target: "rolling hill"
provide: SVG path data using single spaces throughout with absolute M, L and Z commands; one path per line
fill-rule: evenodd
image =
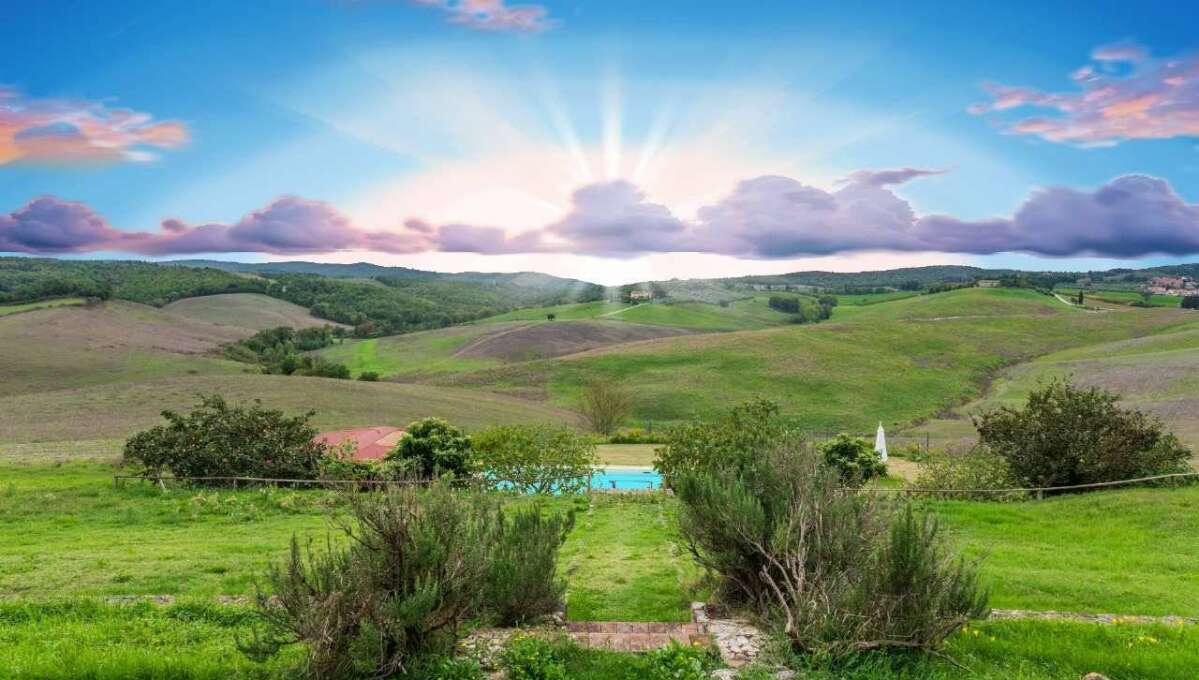
M 264 295 L 243 293 L 186 298 L 166 305 L 163 310 L 169 313 L 186 319 L 248 330 L 252 332 L 283 326 L 298 328 L 326 325 L 341 325 L 313 316 L 307 309 L 291 303 Z
M 492 389 L 570 407 L 587 381 L 601 377 L 622 382 L 633 390 L 637 421 L 672 421 L 708 415 L 755 395 L 775 399 L 805 428 L 867 431 L 880 420 L 892 424 L 922 421 L 977 396 L 997 370 L 1054 351 L 1155 334 L 1193 320 L 1186 311 L 1129 309 L 1099 315 L 1073 308 L 1049 296 L 1018 289 L 966 289 L 946 293 L 902 299 L 857 308 L 852 315 L 820 324 L 716 334 L 693 335 L 615 346 L 552 359 L 459 372 L 435 378 L 444 384 Z

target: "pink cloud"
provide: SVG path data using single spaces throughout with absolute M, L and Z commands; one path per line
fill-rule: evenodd
M 177 121 L 156 121 L 148 114 L 108 106 L 98 102 L 51 99 L 30 99 L 9 88 L 0 87 L 0 165 L 23 162 L 28 163 L 79 164 L 153 160 L 155 156 L 152 149 L 174 149 L 186 144 L 189 136 L 187 126 Z
M 1030 88 L 991 84 L 983 84 L 992 101 L 971 106 L 969 111 L 978 115 L 1024 108 L 1037 108 L 1055 111 L 1056 115 L 1030 116 L 1002 123 L 1009 133 L 1037 136 L 1048 141 L 1086 146 L 1107 146 L 1130 140 L 1199 136 L 1199 54 L 1164 60 L 1152 60 L 1146 49 L 1130 42 L 1097 47 L 1091 55 L 1095 63 L 1075 70 L 1070 76 L 1082 91 L 1067 93 L 1050 93 Z
M 477 30 L 501 32 L 521 32 L 534 33 L 546 30 L 554 26 L 556 22 L 549 17 L 548 10 L 543 6 L 534 4 L 522 5 L 509 5 L 503 0 L 412 0 L 418 4 L 439 8 L 445 12 L 449 22 Z

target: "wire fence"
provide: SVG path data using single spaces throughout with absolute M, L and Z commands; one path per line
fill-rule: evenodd
M 1038 499 L 1052 493 L 1124 486 L 1165 480 L 1193 478 L 1199 477 L 1199 472 L 1183 472 L 1112 481 L 1048 487 L 1022 487 L 975 489 L 952 489 L 913 487 L 851 487 L 842 490 L 868 493 L 931 494 L 945 496 L 974 495 L 1035 494 Z M 236 489 L 239 484 L 340 486 L 360 487 L 426 486 L 435 481 L 429 479 L 387 480 L 331 479 L 295 479 L 234 476 L 202 476 L 114 475 L 114 487 L 121 488 L 126 480 L 132 480 L 153 482 L 165 490 L 166 482 L 220 482 L 230 484 Z M 608 490 L 589 486 L 589 490 Z M 612 486 L 615 491 L 623 490 Z M 660 483 L 659 488 L 666 489 Z

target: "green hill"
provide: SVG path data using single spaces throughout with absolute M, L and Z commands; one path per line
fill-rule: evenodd
M 463 373 L 440 379 L 450 384 L 490 387 L 568 407 L 576 403 L 581 389 L 591 379 L 604 378 L 620 381 L 634 391 L 635 418 L 640 421 L 671 421 L 707 415 L 756 395 L 776 399 L 805 428 L 869 431 L 879 420 L 894 424 L 926 419 L 975 397 L 998 369 L 1057 350 L 1153 334 L 1182 324 L 1190 317 L 1177 310 L 1137 309 L 1095 315 L 1068 306 L 1052 297 L 1018 289 L 966 289 L 942 294 L 909 298 L 863 307 L 842 321 L 741 332 L 686 336 L 602 349 L 552 360 L 536 361 Z

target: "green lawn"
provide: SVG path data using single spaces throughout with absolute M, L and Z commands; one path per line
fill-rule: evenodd
M 699 572 L 688 555 L 675 544 L 675 504 L 671 498 L 658 494 L 594 494 L 586 511 L 576 516 L 576 526 L 563 549 L 561 559 L 568 582 L 568 616 L 571 620 L 690 621 L 690 602 L 702 598 L 698 585 Z
M 334 495 L 323 491 L 158 489 L 137 483 L 114 489 L 111 466 L 79 462 L 56 465 L 0 463 L 0 656 L 7 660 L 0 678 L 157 678 L 280 677 L 294 656 L 261 667 L 238 654 L 234 641 L 247 633 L 244 608 L 217 604 L 216 596 L 248 595 L 266 563 L 283 555 L 291 534 L 322 540 L 341 505 Z M 972 555 L 986 555 L 982 568 L 996 607 L 1199 616 L 1199 487 L 1095 493 L 1019 504 L 932 503 L 954 540 Z M 706 597 L 700 574 L 674 540 L 674 501 L 669 496 L 597 496 L 552 500 L 551 507 L 577 507 L 576 526 L 563 549 L 561 565 L 568 580 L 568 616 L 574 620 L 687 620 L 689 601 Z M 952 640 L 948 651 L 983 678 L 1060 678 L 1100 669 L 1114 678 L 1188 678 L 1199 660 L 1199 632 L 1195 627 L 1143 626 L 997 621 L 984 623 Z M 812 678 L 959 678 L 942 661 L 927 659 L 905 665 L 899 661 Z M 636 657 L 579 651 L 571 655 L 572 677 L 636 677 L 645 670 Z M 175 605 L 107 605 L 101 598 L 129 595 L 173 595 Z

